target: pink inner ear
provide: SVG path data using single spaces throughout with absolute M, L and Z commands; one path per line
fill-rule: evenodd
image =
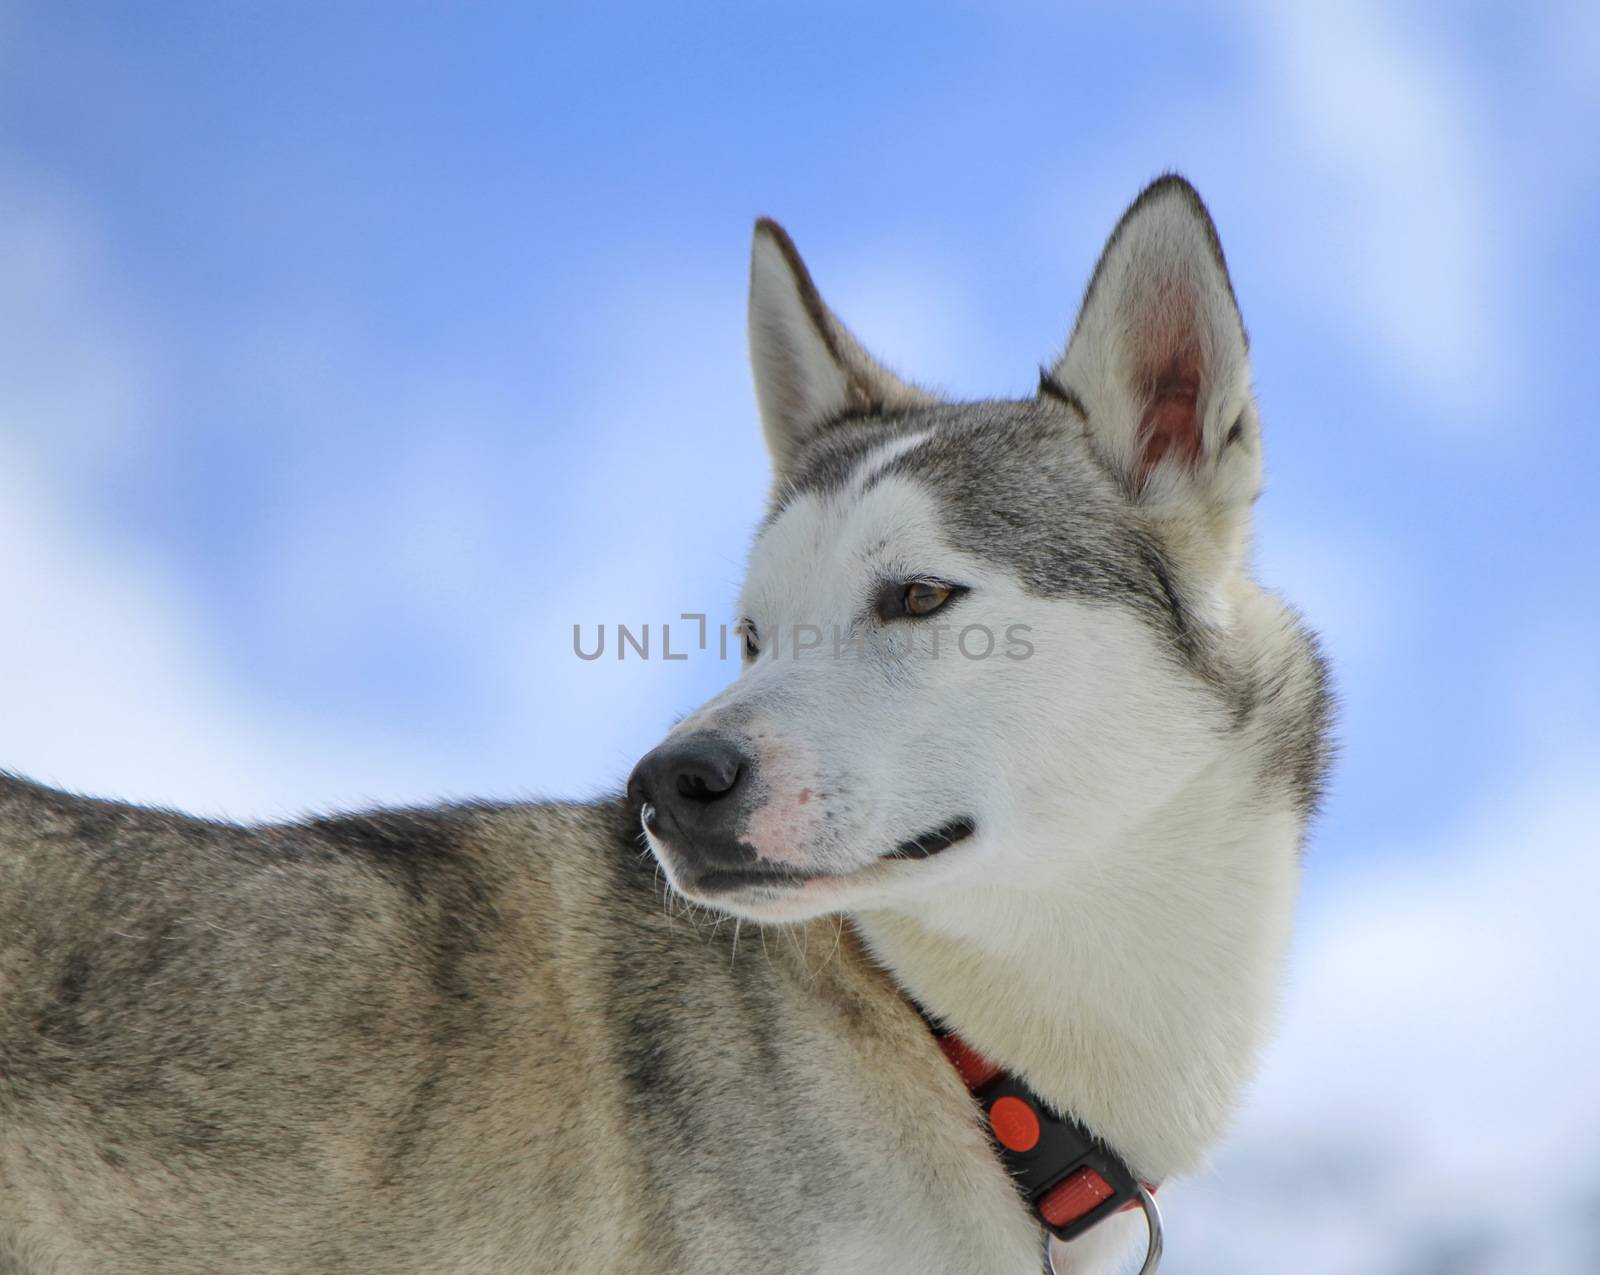
M 1146 407 L 1138 426 L 1139 476 L 1141 483 L 1164 457 L 1172 453 L 1188 463 L 1198 461 L 1201 449 L 1201 423 L 1199 418 L 1200 362 L 1197 351 L 1173 359 L 1162 373 L 1152 379 L 1146 392 Z

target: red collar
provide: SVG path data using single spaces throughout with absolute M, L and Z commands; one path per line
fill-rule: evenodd
M 938 1043 L 980 1105 L 1003 1163 L 1030 1207 L 1049 1232 L 1064 1241 L 1076 1237 L 1117 1212 L 1140 1206 L 1141 1185 L 1121 1157 L 1072 1119 L 1058 1114 L 1020 1079 L 985 1058 L 954 1033 L 928 1019 Z M 1145 1183 L 1144 1190 L 1153 1192 L 1157 1187 Z

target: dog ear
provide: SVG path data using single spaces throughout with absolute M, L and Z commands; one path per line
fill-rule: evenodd
M 789 235 L 775 221 L 764 218 L 755 223 L 749 302 L 749 344 L 757 397 L 766 440 L 777 474 L 785 474 L 804 445 L 819 433 L 843 420 L 935 401 L 930 396 L 894 376 L 873 360 L 825 305 Z
M 1215 227 L 1195 188 L 1179 176 L 1164 176 L 1147 187 L 1131 205 L 1114 230 L 1093 273 L 1065 353 L 1041 382 L 1041 391 L 1063 400 L 1082 416 L 1090 442 L 1130 496 L 1156 516 L 1205 520 L 1227 549 L 1237 549 L 1260 479 L 1259 425 L 1251 394 L 1248 343 Z

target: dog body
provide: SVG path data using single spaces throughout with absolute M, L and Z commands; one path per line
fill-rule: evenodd
M 1151 1183 L 1194 1169 L 1223 1131 L 1268 1027 L 1293 906 L 1299 844 L 1326 766 L 1327 690 L 1313 640 L 1245 568 L 1261 452 L 1242 327 L 1213 225 L 1191 187 L 1169 177 L 1147 189 L 1111 236 L 1066 351 L 1029 400 L 948 405 L 883 370 L 826 308 L 784 232 L 760 222 L 752 264 L 751 339 L 759 402 L 778 478 L 741 597 L 744 673 L 640 762 L 623 797 L 588 805 L 460 806 L 245 828 L 65 796 L 15 780 L 0 781 L 0 1273 L 757 1271 L 1037 1273 L 1043 1240 L 918 1007 L 1080 1121 Z M 1120 1217 L 1070 1247 L 1085 1270 L 1134 1228 Z M 738 920 L 715 924 L 663 896 L 658 867 L 681 897 Z
M 970 1114 L 970 1100 L 915 1014 L 831 921 L 762 936 L 691 923 L 664 905 L 658 875 L 638 851 L 637 816 L 622 803 L 398 812 L 249 831 L 4 783 L 0 793 L 7 846 L 1 888 L 0 1272 L 532 1272 L 1032 1269 L 1039 1241 Z

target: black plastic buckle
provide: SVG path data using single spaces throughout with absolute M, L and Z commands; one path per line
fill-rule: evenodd
M 1071 1240 L 1139 1199 L 1139 1182 L 1119 1157 L 1074 1120 L 1059 1116 L 1027 1086 L 1010 1074 L 1003 1074 L 978 1091 L 978 1100 L 987 1118 L 997 1099 L 1013 1096 L 1027 1105 L 1039 1121 L 1039 1141 L 1029 1151 L 1017 1151 L 993 1139 L 1007 1170 L 1045 1228 L 1062 1241 Z M 1039 1210 L 1049 1193 L 1084 1168 L 1092 1169 L 1113 1192 L 1088 1212 L 1060 1226 L 1051 1223 Z

